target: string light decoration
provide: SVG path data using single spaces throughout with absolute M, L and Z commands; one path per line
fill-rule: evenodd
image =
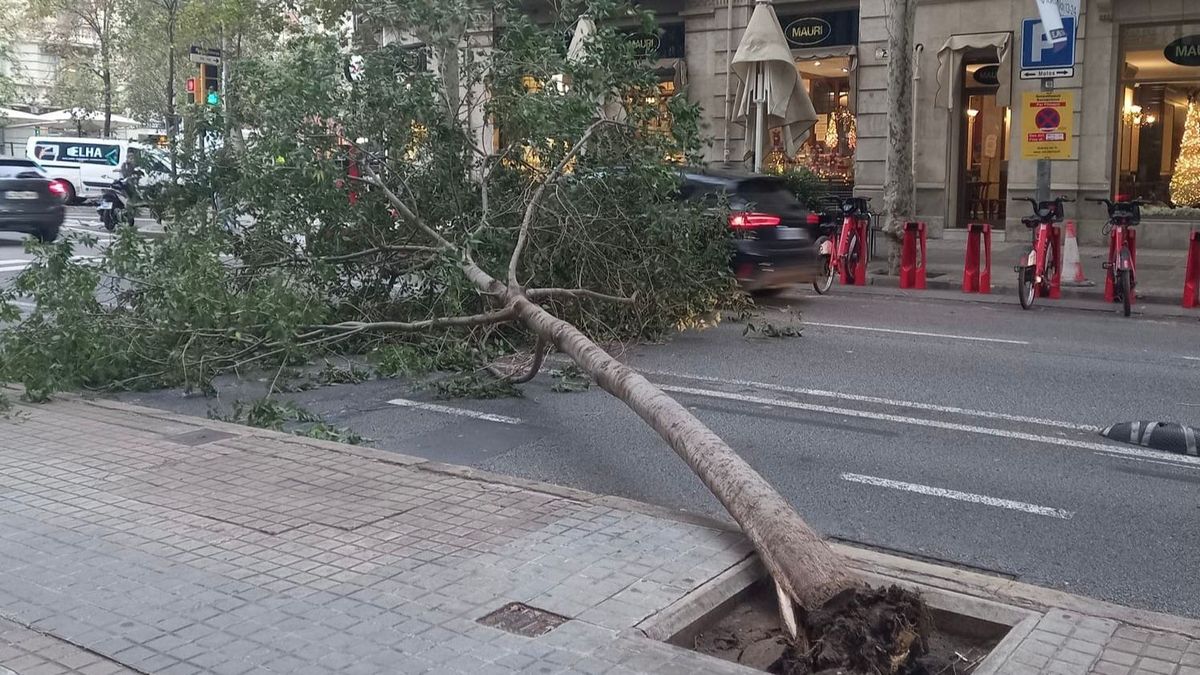
M 1170 184 L 1170 199 L 1175 205 L 1189 206 L 1200 204 L 1200 103 L 1194 94 L 1189 97 L 1186 117 L 1179 156 L 1173 168 L 1173 173 Z

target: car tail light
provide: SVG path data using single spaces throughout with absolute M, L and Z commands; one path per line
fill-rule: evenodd
M 821 221 L 821 216 L 815 213 L 809 213 L 806 218 L 806 223 L 809 225 L 818 225 Z
M 60 199 L 66 199 L 68 192 L 66 187 L 62 181 L 57 179 L 50 181 L 48 188 L 51 194 Z
M 754 212 L 732 212 L 729 217 L 729 223 L 730 227 L 736 230 L 742 230 L 755 229 L 780 226 L 782 220 L 778 215 Z

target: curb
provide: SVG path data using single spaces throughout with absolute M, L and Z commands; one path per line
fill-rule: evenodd
M 1061 288 L 1062 299 L 1085 300 L 1107 305 L 1113 304 L 1104 302 L 1103 286 L 1076 287 L 1063 284 Z M 1136 295 L 1136 302 L 1141 304 L 1173 306 L 1179 307 L 1179 297 L 1169 296 L 1164 291 L 1152 291 Z M 932 290 L 961 291 L 961 282 L 956 282 L 948 278 L 934 278 L 926 280 L 927 288 Z M 899 288 L 899 277 L 872 273 L 868 277 L 868 285 L 884 288 Z M 991 294 L 963 293 L 964 296 L 1016 294 L 1016 285 L 993 282 Z M 920 290 L 918 289 L 901 289 L 905 290 Z
M 926 289 L 899 289 L 897 276 L 870 275 L 866 286 L 840 286 L 826 296 L 834 297 L 840 294 L 848 295 L 889 297 L 983 304 L 1018 306 L 1015 287 L 994 287 L 991 294 L 962 293 L 959 285 L 937 279 L 929 280 Z M 1140 297 L 1134 308 L 1134 316 L 1142 315 L 1153 318 L 1191 319 L 1200 320 L 1200 311 L 1184 308 L 1173 299 L 1168 300 L 1161 294 L 1151 296 L 1152 302 Z M 1077 298 L 1067 292 L 1080 293 L 1079 289 L 1063 288 L 1064 295 L 1061 299 L 1039 301 L 1035 308 L 1059 308 L 1071 310 L 1118 314 L 1120 306 L 1090 297 L 1085 292 Z
M 1131 608 L 1103 601 L 970 571 L 948 565 L 939 565 L 839 543 L 830 543 L 832 548 L 849 559 L 850 566 L 869 581 L 899 583 L 925 591 L 935 591 L 942 597 L 956 597 L 974 607 L 985 607 L 1001 623 L 1013 624 L 1030 613 L 1058 609 L 1119 621 L 1133 626 L 1200 639 L 1200 620 Z M 422 471 L 543 493 L 585 504 L 617 509 L 728 533 L 741 532 L 731 523 L 706 516 L 623 498 L 603 495 L 544 482 L 518 478 L 456 465 L 434 462 L 418 457 L 360 446 L 353 446 L 170 412 L 117 401 L 85 398 L 77 393 L 59 396 L 61 403 L 89 406 L 151 418 L 199 428 L 223 431 L 244 438 L 263 438 L 345 454 Z M 733 584 L 746 575 L 740 569 L 758 564 L 757 556 L 750 555 L 740 563 L 711 579 L 683 599 L 674 603 L 677 612 L 697 612 L 680 603 L 713 583 Z M 669 625 L 651 622 L 643 631 L 663 632 Z M 24 408 L 37 404 L 17 403 Z

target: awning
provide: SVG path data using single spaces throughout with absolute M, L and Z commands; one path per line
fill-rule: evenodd
M 799 48 L 791 50 L 795 60 L 814 60 L 844 57 L 850 57 L 850 70 L 856 69 L 857 65 L 857 49 L 855 45 L 832 45 L 834 46 L 821 47 Z
M 670 79 L 674 84 L 676 91 L 682 91 L 687 84 L 688 80 L 686 61 L 681 58 L 661 58 L 656 60 L 655 65 L 655 73 L 664 80 Z
M 962 73 L 962 56 L 965 51 L 981 49 L 994 49 L 999 67 L 999 85 L 996 95 L 998 105 L 1007 107 L 1010 103 L 1011 73 L 1011 64 L 1008 58 L 1011 50 L 1012 34 L 1008 32 L 982 33 L 952 36 L 937 53 L 939 64 L 936 76 L 937 90 L 934 101 L 936 105 L 952 109 L 956 106 L 959 88 L 950 80 Z
M 11 122 L 26 121 L 38 121 L 42 119 L 39 115 L 9 108 L 0 108 L 0 120 L 6 120 Z
M 734 101 L 733 120 L 746 126 L 747 156 L 753 154 L 758 100 L 765 100 L 766 129 L 781 127 L 786 154 L 793 155 L 798 151 L 800 144 L 817 120 L 817 115 L 796 67 L 792 53 L 770 1 L 758 0 L 732 61 L 733 71 L 741 81 Z

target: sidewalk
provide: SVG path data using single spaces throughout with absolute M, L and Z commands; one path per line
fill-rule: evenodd
M 1179 306 L 1181 302 L 1186 264 L 1186 250 L 1143 249 L 1137 252 L 1138 302 Z M 929 289 L 961 291 L 966 245 L 965 235 L 954 233 L 948 238 L 927 240 L 927 285 Z M 1030 248 L 1027 241 L 1003 242 L 993 232 L 991 277 L 992 293 L 1016 297 L 1016 275 L 1014 268 Z M 1068 285 L 1070 270 L 1064 270 L 1062 292 L 1064 298 L 1103 301 L 1106 270 L 1101 266 L 1107 261 L 1107 247 L 1080 246 L 1080 258 L 1086 279 L 1095 285 L 1080 287 Z M 871 285 L 898 286 L 898 277 L 884 274 L 887 242 L 880 238 L 877 243 L 876 259 L 869 264 Z
M 358 447 L 350 447 L 113 403 L 73 400 L 20 408 L 21 419 L 0 424 L 0 673 L 291 673 L 749 673 L 758 672 L 657 641 L 756 574 L 746 540 L 721 524 L 647 505 Z M 978 673 L 1158 673 L 1200 675 L 1200 621 L 1134 610 L 980 574 L 839 546 L 871 582 L 900 582 L 922 589 L 932 606 L 1015 625 Z M 552 613 L 541 624 L 509 621 L 507 631 L 479 621 L 515 601 Z

